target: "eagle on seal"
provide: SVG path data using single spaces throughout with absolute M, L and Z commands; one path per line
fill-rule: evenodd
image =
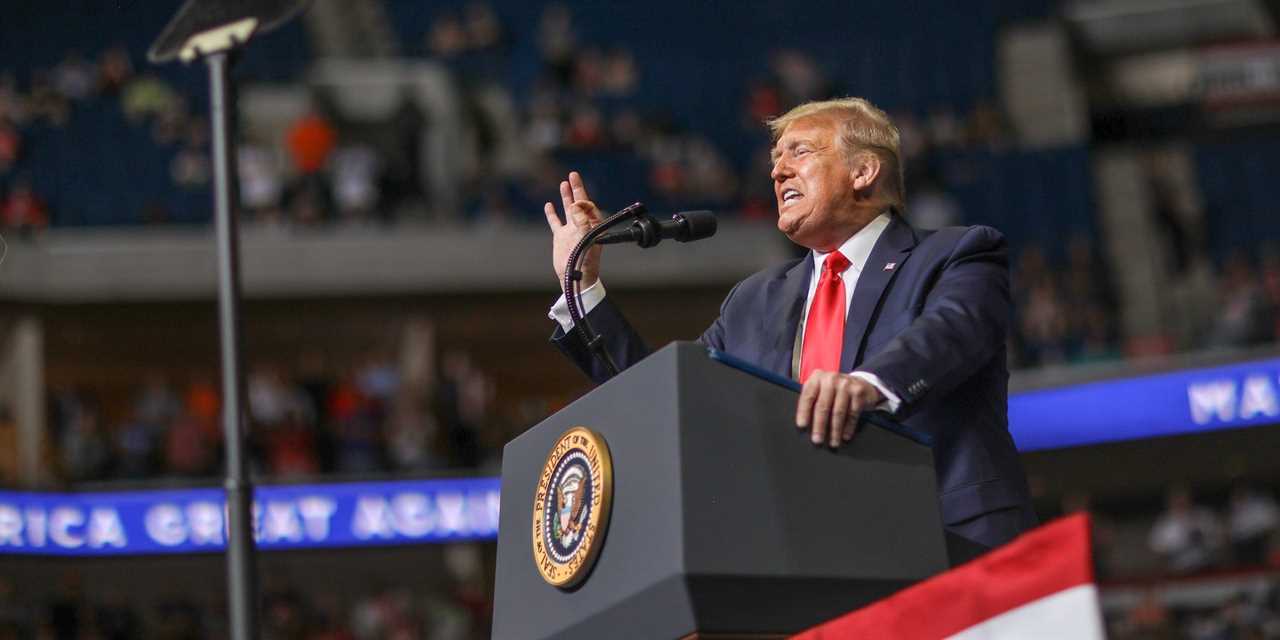
M 580 498 L 584 476 L 583 471 L 578 467 L 574 466 L 566 471 L 564 480 L 560 484 L 557 493 L 557 511 L 558 515 L 556 537 L 560 539 L 561 544 L 567 547 L 575 540 L 583 523 L 581 517 L 586 502 Z

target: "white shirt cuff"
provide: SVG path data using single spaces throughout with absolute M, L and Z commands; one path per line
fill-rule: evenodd
M 566 334 L 573 329 L 574 324 L 570 316 L 565 296 L 562 294 L 551 307 L 548 315 L 549 319 L 556 321 Z M 586 315 L 604 299 L 606 293 L 602 281 L 598 280 L 593 285 L 581 291 L 582 315 Z
M 886 411 L 891 414 L 896 413 L 900 406 L 901 402 L 900 398 L 886 387 L 887 386 L 874 374 L 862 371 L 854 371 L 850 375 L 861 379 L 870 384 L 878 390 L 884 398 L 874 409 Z

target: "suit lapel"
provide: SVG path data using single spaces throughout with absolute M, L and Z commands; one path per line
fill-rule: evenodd
M 881 300 L 893 278 L 901 269 L 916 241 L 914 230 L 897 214 L 891 216 L 891 222 L 876 243 L 859 276 L 847 316 L 840 371 L 851 372 L 862 359 L 861 351 L 870 325 Z
M 765 307 L 767 311 L 762 319 L 764 340 L 761 366 L 774 373 L 788 378 L 792 377 L 792 360 L 795 341 L 813 268 L 813 258 L 809 254 L 781 276 L 770 281 L 767 286 Z

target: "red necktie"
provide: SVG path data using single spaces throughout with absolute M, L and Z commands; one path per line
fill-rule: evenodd
M 800 382 L 805 382 L 814 370 L 838 371 L 840 366 L 846 318 L 845 287 L 841 275 L 852 263 L 841 253 L 835 250 L 826 257 L 821 275 L 807 316 L 803 340 Z

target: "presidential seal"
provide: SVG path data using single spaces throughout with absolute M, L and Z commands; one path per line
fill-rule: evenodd
M 612 465 L 608 448 L 602 437 L 585 427 L 577 426 L 570 429 L 560 436 L 544 463 L 534 499 L 532 531 L 533 555 L 538 571 L 546 582 L 559 588 L 570 588 L 582 581 L 590 570 L 602 546 L 610 514 L 612 494 Z

